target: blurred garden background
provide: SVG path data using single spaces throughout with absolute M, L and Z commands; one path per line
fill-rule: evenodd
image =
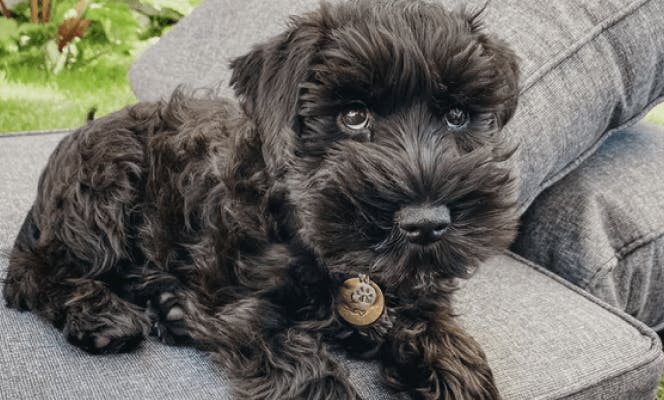
M 143 50 L 155 42 L 177 21 L 192 10 L 202 0 L 0 0 L 1 13 L 0 20 L 0 132 L 70 128 L 82 124 L 90 110 L 95 108 L 97 117 L 106 114 L 136 101 L 127 78 L 130 65 Z
M 158 40 L 169 28 L 203 0 L 0 0 L 2 15 L 0 19 L 0 132 L 70 128 L 82 125 L 90 109 L 96 109 L 96 116 L 104 115 L 136 101 L 128 81 L 128 71 L 131 64 L 143 50 Z M 664 104 L 651 111 L 647 119 L 664 125 Z

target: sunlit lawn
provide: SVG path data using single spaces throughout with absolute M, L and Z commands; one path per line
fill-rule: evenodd
M 89 110 L 94 107 L 98 109 L 97 115 L 104 115 L 136 101 L 128 81 L 127 72 L 132 59 L 128 56 L 119 56 L 115 58 L 107 58 L 73 70 L 63 70 L 59 75 L 53 75 L 42 68 L 26 65 L 0 65 L 0 132 L 70 128 L 80 125 L 84 120 Z

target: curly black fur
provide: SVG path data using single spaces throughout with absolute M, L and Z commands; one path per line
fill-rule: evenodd
M 252 399 L 357 399 L 344 371 L 328 354 L 328 346 L 339 346 L 352 356 L 379 359 L 390 387 L 426 399 L 495 399 L 500 398 L 482 350 L 455 321 L 452 302 L 456 278 L 468 276 L 479 262 L 507 247 L 515 232 L 514 187 L 505 161 L 510 155 L 499 130 L 513 114 L 517 99 L 517 65 L 512 51 L 480 30 L 476 15 L 448 11 L 433 3 L 399 0 L 377 2 L 361 0 L 333 6 L 323 3 L 318 11 L 295 18 L 287 31 L 232 62 L 232 83 L 241 105 L 222 99 L 186 97 L 179 91 L 167 102 L 138 104 L 87 124 L 63 140 L 51 156 L 39 182 L 38 195 L 22 226 L 12 252 L 3 294 L 9 306 L 34 311 L 61 328 L 69 341 L 93 353 L 125 351 L 135 346 L 151 331 L 168 343 L 191 343 L 210 352 L 232 378 L 237 396 Z M 377 322 L 363 329 L 347 325 L 335 312 L 336 295 L 343 281 L 360 273 L 367 273 L 385 292 L 387 309 Z M 397 226 L 399 210 L 412 204 L 447 205 L 453 222 L 440 240 L 427 246 L 409 243 Z M 353 135 L 339 125 L 338 116 L 359 100 L 371 110 L 371 127 Z M 470 114 L 470 122 L 461 129 L 450 129 L 443 116 L 455 106 Z

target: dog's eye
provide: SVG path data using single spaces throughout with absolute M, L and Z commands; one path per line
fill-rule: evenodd
M 361 106 L 357 106 L 349 109 L 343 112 L 340 116 L 340 122 L 347 128 L 353 131 L 359 131 L 363 130 L 367 128 L 369 124 L 369 113 L 366 107 Z
M 447 112 L 445 116 L 445 120 L 448 126 L 452 130 L 456 130 L 464 128 L 467 124 L 469 118 L 467 113 L 463 110 L 455 107 L 451 109 Z

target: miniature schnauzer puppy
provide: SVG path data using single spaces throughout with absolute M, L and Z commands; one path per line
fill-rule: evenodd
M 354 0 L 335 5 L 323 3 L 318 10 L 293 19 L 287 31 L 232 61 L 232 85 L 240 102 L 175 93 L 168 102 L 140 103 L 91 122 L 63 139 L 51 156 L 39 180 L 38 193 L 14 244 L 3 294 L 9 306 L 32 311 L 55 324 L 72 343 L 94 354 L 131 350 L 151 332 L 167 343 L 188 343 L 210 352 L 230 377 L 237 397 L 250 399 L 359 399 L 344 369 L 328 354 L 331 348 L 342 349 L 351 356 L 377 360 L 391 389 L 424 399 L 499 399 L 499 394 L 482 350 L 456 321 L 452 300 L 456 279 L 468 276 L 481 261 L 507 248 L 516 231 L 515 191 L 508 161 L 512 151 L 500 133 L 517 105 L 518 69 L 515 55 L 506 45 L 482 31 L 475 14 L 448 11 L 435 3 L 401 0 Z

